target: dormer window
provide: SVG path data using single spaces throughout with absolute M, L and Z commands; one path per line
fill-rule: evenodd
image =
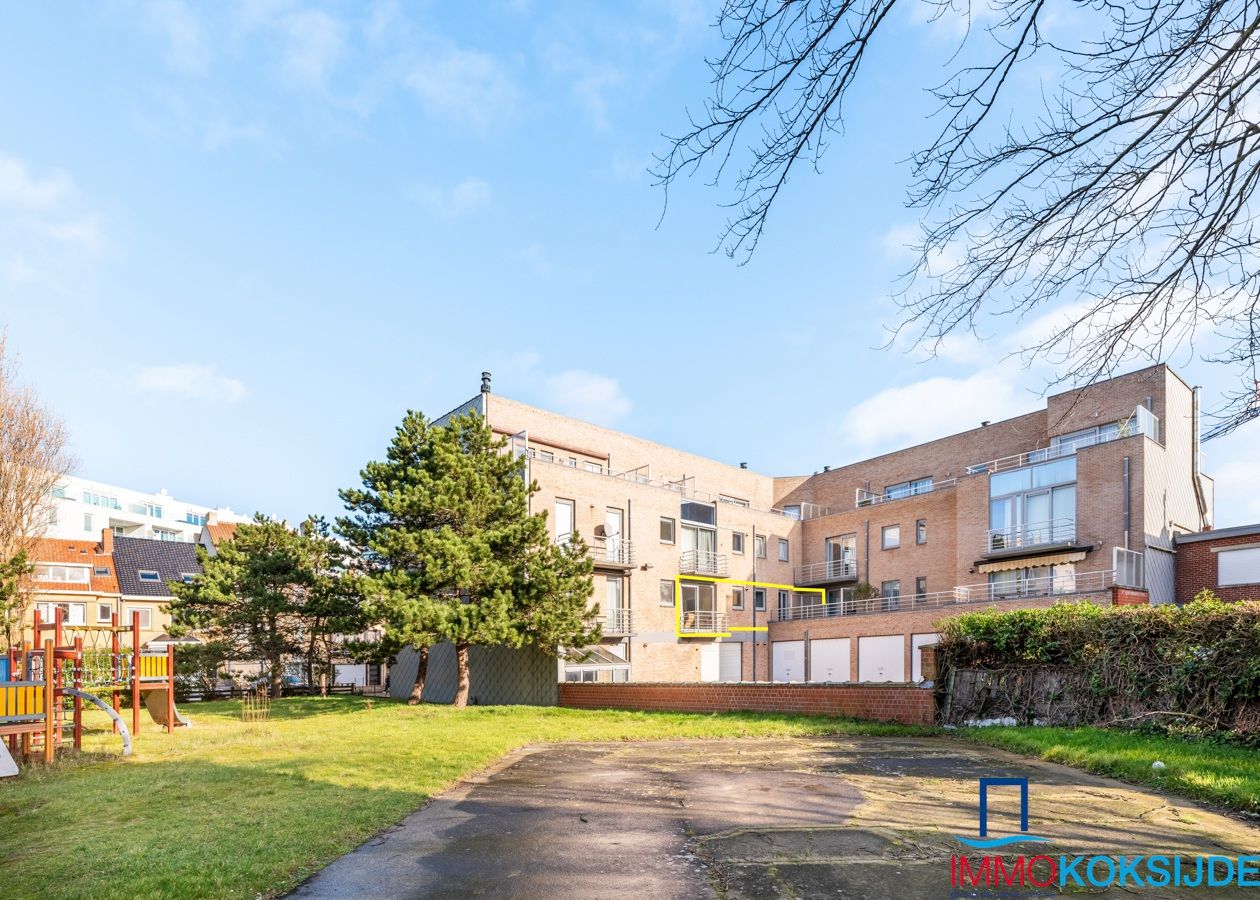
M 138 578 L 141 582 L 156 583 L 160 582 L 160 573 L 153 570 L 138 570 L 137 575 Z

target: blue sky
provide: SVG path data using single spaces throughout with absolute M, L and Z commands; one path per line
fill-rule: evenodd
M 645 169 L 705 94 L 714 2 L 484 2 L 478 4 L 118 1 L 66 10 L 38 3 L 7 7 L 0 40 L 0 264 L 0 315 L 25 377 L 68 422 L 83 476 L 296 519 L 308 512 L 337 513 L 336 488 L 354 483 L 361 464 L 379 456 L 405 408 L 439 414 L 475 392 L 482 369 L 493 371 L 495 391 L 773 474 L 803 473 L 1038 407 L 1047 372 L 1002 361 L 1031 323 L 998 322 L 984 341 L 956 341 L 935 361 L 880 347 L 896 311 L 890 297 L 917 219 L 904 205 L 908 155 L 932 132 L 925 86 L 939 81 L 956 36 L 947 25 L 903 18 L 892 41 L 872 57 L 820 175 L 799 173 L 780 202 L 758 254 L 744 267 L 712 252 L 729 195 L 697 178 L 675 190 L 661 225 L 662 196 Z M 1207 447 L 1207 470 L 1218 477 L 1218 523 L 1260 521 L 1260 468 L 1244 453 L 1257 425 Z M 1186 354 L 1171 360 L 1192 383 L 1219 390 L 1215 371 Z

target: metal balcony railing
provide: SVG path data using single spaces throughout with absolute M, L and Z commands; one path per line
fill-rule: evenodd
M 689 610 L 684 608 L 680 614 L 680 632 L 685 633 L 719 633 L 728 631 L 728 614 L 723 612 L 700 610 Z
M 915 496 L 919 496 L 956 487 L 957 478 L 950 478 L 940 481 L 936 481 L 929 487 L 920 488 L 906 487 L 880 493 L 860 488 L 855 489 L 855 508 L 859 508 L 871 506 Z
M 829 618 L 843 616 L 906 612 L 947 608 L 957 606 L 1046 597 L 1098 594 L 1108 591 L 1115 582 L 1113 570 L 1101 571 L 1016 580 L 1011 582 L 960 586 L 947 591 L 905 595 L 897 597 L 877 597 L 868 599 L 794 605 L 774 609 L 774 621 Z
M 702 575 L 714 577 L 727 577 L 729 573 L 729 563 L 726 555 L 708 551 L 693 551 L 685 551 L 681 556 L 679 567 L 680 574 Z
M 1076 522 L 1073 517 L 1007 527 L 988 531 L 984 551 L 986 555 L 1042 546 L 1061 544 L 1070 544 L 1076 542 Z
M 615 636 L 628 635 L 632 633 L 632 622 L 631 609 L 613 609 L 601 613 L 600 618 L 601 631 L 604 636 Z
M 1116 423 L 1113 431 L 1109 429 L 1070 440 L 1060 441 L 1051 446 L 1005 457 L 983 463 L 967 466 L 966 475 L 1001 472 L 1072 455 L 1079 449 L 1137 435 L 1146 435 L 1158 441 L 1160 433 L 1160 420 L 1143 406 L 1138 406 L 1130 417 Z
M 604 565 L 629 567 L 635 565 L 634 545 L 633 541 L 623 538 L 611 538 L 596 536 L 590 542 L 590 555 L 597 565 Z
M 851 559 L 841 559 L 799 566 L 795 567 L 794 584 L 800 586 L 856 579 L 857 575 L 856 561 Z

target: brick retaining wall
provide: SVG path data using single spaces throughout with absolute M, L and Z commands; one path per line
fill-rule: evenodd
M 566 682 L 559 685 L 559 706 L 574 708 L 608 708 L 661 711 L 700 712 L 754 711 L 776 713 L 838 716 L 911 725 L 930 725 L 934 723 L 935 709 L 933 691 L 912 685 L 857 684 L 651 683 L 611 684 Z

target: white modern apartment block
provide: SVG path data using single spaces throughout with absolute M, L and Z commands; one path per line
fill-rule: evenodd
M 248 522 L 250 518 L 234 513 L 231 509 L 175 499 L 164 488 L 156 493 L 140 491 L 68 475 L 54 490 L 53 517 L 45 536 L 64 539 L 87 538 L 99 540 L 102 529 L 109 528 L 117 535 L 162 540 L 196 542 L 203 527 L 209 519 L 222 523 Z

